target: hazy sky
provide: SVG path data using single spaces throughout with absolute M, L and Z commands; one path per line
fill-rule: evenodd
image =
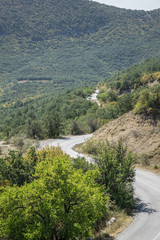
M 100 3 L 104 3 L 104 4 L 116 6 L 121 8 L 134 9 L 152 10 L 155 9 L 160 8 L 160 0 L 94 0 Z

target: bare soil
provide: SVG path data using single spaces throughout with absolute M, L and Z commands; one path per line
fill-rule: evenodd
M 7 156 L 10 150 L 16 150 L 16 147 L 11 144 L 8 144 L 4 141 L 0 141 L 0 157 L 3 157 Z
M 103 141 L 107 140 L 110 142 L 116 142 L 120 139 L 123 139 L 123 143 L 127 145 L 128 149 L 134 152 L 143 159 L 144 158 L 148 158 L 151 164 L 155 164 L 160 167 L 160 119 L 154 120 L 150 118 L 145 118 L 139 115 L 134 115 L 133 111 L 130 112 L 125 114 L 119 118 L 107 124 L 95 132 L 92 138 L 95 141 Z

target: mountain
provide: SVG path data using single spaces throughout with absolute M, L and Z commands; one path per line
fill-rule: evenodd
M 1 18 L 0 31 L 1 35 L 9 35 L 14 34 L 18 37 L 25 37 L 33 41 L 41 41 L 56 38 L 57 36 L 74 37 L 72 38 L 83 36 L 86 34 L 93 34 L 99 31 L 101 27 L 105 27 L 109 30 L 115 31 L 115 28 L 119 29 L 122 33 L 122 26 L 127 28 L 123 32 L 129 33 L 131 31 L 135 31 L 135 27 L 142 31 L 149 29 L 149 27 L 153 26 L 157 28 L 159 14 L 159 10 L 149 12 L 141 11 L 132 11 L 109 6 L 86 0 L 67 0 L 69 1 L 61 0 L 23 0 L 0 0 L 1 12 Z
M 31 138 L 36 138 L 56 137 L 62 134 L 64 135 L 88 133 L 93 132 L 108 122 L 118 118 L 124 114 L 132 110 L 138 115 L 142 115 L 146 118 L 150 117 L 154 122 L 160 118 L 160 57 L 149 59 L 141 63 L 124 70 L 113 77 L 106 79 L 106 82 L 98 83 L 99 92 L 98 97 L 100 102 L 100 106 L 89 101 L 91 94 L 95 91 L 96 86 L 79 88 L 67 90 L 60 93 L 51 93 L 38 98 L 35 97 L 18 100 L 9 104 L 2 104 L 0 110 L 0 139 L 7 139 L 18 134 L 18 141 L 24 133 Z M 32 89 L 33 92 L 36 89 Z
M 1 89 L 0 100 L 3 104 L 10 104 L 18 99 L 23 100 L 27 98 L 37 98 L 49 93 L 54 93 L 68 88 L 95 83 L 114 73 L 146 58 L 160 55 L 160 24 L 159 20 L 160 14 L 160 9 L 152 11 L 133 11 L 104 5 L 87 0 L 24 0 L 0 0 L 0 51 L 1 55 L 0 64 L 1 68 L 0 81 Z

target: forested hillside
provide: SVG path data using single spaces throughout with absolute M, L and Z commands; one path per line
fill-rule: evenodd
M 19 140 L 24 140 L 21 135 L 31 138 L 41 139 L 44 138 L 54 138 L 62 135 L 73 134 L 73 135 L 93 132 L 106 123 L 119 117 L 130 110 L 134 110 L 135 114 L 142 114 L 146 117 L 150 117 L 154 120 L 160 117 L 160 58 L 151 58 L 144 62 L 133 66 L 121 72 L 110 78 L 107 78 L 105 82 L 100 82 L 97 87 L 101 90 L 100 91 L 98 96 L 101 106 L 99 106 L 95 103 L 86 99 L 95 91 L 96 86 L 90 87 L 77 88 L 73 90 L 64 91 L 57 96 L 49 94 L 37 99 L 33 99 L 29 101 L 17 101 L 9 105 L 2 105 L 0 111 L 0 135 L 1 139 L 8 139 L 14 136 L 16 136 Z
M 134 109 L 135 114 L 144 114 L 145 116 L 149 116 L 155 119 L 160 117 L 160 57 L 154 58 L 149 59 L 142 63 L 137 64 L 111 77 L 112 78 L 107 78 L 104 82 L 100 84 L 101 88 L 100 92 L 98 96 L 99 100 L 100 100 L 103 107 L 103 114 L 104 118 L 111 120 L 121 116 L 121 115 Z
M 35 0 L 31 1 L 19 0 L 0 0 L 0 50 L 1 56 L 0 63 L 1 67 L 0 82 L 1 87 L 0 100 L 4 105 L 19 100 L 27 100 L 33 97 L 38 98 L 46 94 L 50 93 L 54 94 L 64 89 L 97 82 L 101 80 L 115 72 L 151 56 L 156 56 L 160 54 L 160 25 L 159 21 L 160 9 L 148 12 L 142 11 L 132 11 L 104 5 L 94 2 L 86 0 L 59 0 Z

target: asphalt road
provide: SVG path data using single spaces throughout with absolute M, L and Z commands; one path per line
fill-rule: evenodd
M 140 169 L 136 169 L 136 180 L 134 185 L 135 189 L 135 195 L 137 203 L 137 213 L 135 218 L 131 225 L 123 232 L 118 236 L 117 240 L 160 240 L 160 177 L 150 172 L 141 170 Z
M 97 97 L 97 96 L 99 93 L 99 89 L 98 89 L 93 93 L 92 94 L 92 95 L 86 99 L 92 102 L 96 102 L 99 107 L 101 105 Z
M 134 220 L 130 226 L 117 237 L 117 240 L 160 240 L 160 177 L 150 172 L 138 169 L 136 169 L 136 180 L 134 184 L 136 201 L 137 205 L 137 212 Z M 67 137 L 60 139 L 42 141 L 40 144 L 41 149 L 47 145 L 50 146 L 57 146 L 57 145 L 61 146 L 62 150 L 68 154 L 72 157 L 83 156 L 82 154 L 79 154 L 72 149 L 76 145 L 84 142 L 92 136 L 92 134 L 87 135 L 77 136 L 71 137 Z M 88 161 L 91 161 L 91 158 L 87 158 Z
M 40 148 L 42 148 L 48 145 L 49 147 L 54 146 L 60 146 L 64 152 L 71 156 L 71 157 L 75 157 L 75 158 L 79 156 L 84 157 L 84 155 L 76 152 L 76 151 L 73 150 L 73 147 L 78 144 L 85 142 L 87 140 L 92 137 L 93 134 L 89 134 L 87 135 L 81 135 L 68 137 L 64 137 L 59 139 L 55 139 L 45 140 L 40 142 Z M 91 162 L 91 158 L 90 157 L 86 157 L 87 161 Z

